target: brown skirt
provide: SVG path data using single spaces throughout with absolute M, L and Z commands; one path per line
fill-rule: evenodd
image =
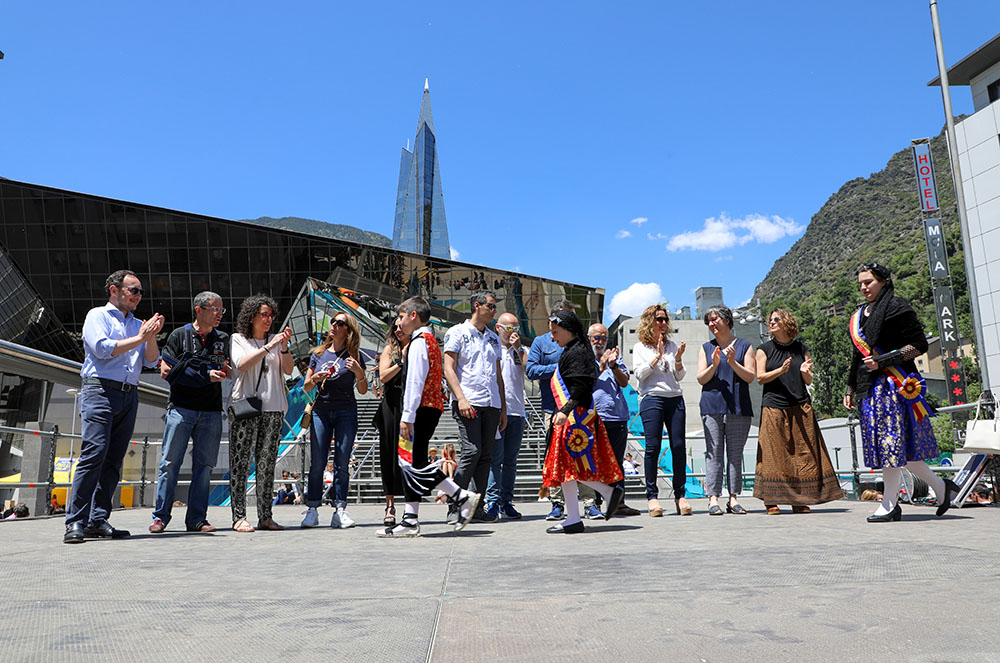
M 843 498 L 843 494 L 838 481 L 811 404 L 805 403 L 786 409 L 762 407 L 753 495 L 768 505 L 788 504 L 795 505 L 819 504 Z

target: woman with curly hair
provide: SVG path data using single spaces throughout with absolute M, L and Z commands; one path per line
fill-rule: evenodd
M 633 372 L 637 378 L 640 401 L 640 416 L 643 423 L 645 442 L 644 468 L 649 515 L 657 518 L 664 514 L 658 500 L 657 476 L 664 424 L 668 430 L 672 459 L 672 483 L 676 512 L 681 515 L 691 515 L 693 510 L 685 498 L 686 470 L 685 411 L 682 388 L 679 383 L 686 374 L 682 359 L 687 343 L 677 344 L 669 338 L 671 318 L 663 305 L 650 305 L 641 314 L 638 330 L 638 342 L 633 351 L 634 363 Z
M 884 485 L 882 505 L 868 518 L 869 522 L 900 521 L 902 512 L 897 502 L 902 466 L 926 482 L 937 497 L 937 516 L 944 515 L 959 487 L 949 479 L 943 479 L 932 472 L 924 461 L 939 456 L 939 448 L 929 419 L 933 414 L 924 397 L 926 387 L 914 364 L 914 358 L 927 351 L 928 344 L 921 325 L 915 313 L 906 301 L 896 296 L 889 269 L 877 263 L 869 263 L 859 269 L 856 276 L 866 302 L 851 316 L 849 331 L 854 348 L 847 392 L 842 403 L 849 409 L 858 406 L 865 462 L 870 468 L 882 470 Z
M 374 424 L 379 433 L 380 471 L 386 503 L 383 525 L 388 528 L 394 527 L 396 523 L 395 496 L 403 494 L 402 474 L 397 460 L 398 434 L 402 411 L 403 384 L 401 379 L 405 356 L 410 340 L 393 320 L 387 333 L 384 346 L 380 355 L 378 377 L 383 386 L 382 398 L 374 419 Z
M 366 394 L 367 390 L 364 362 L 360 355 L 360 325 L 354 317 L 345 312 L 335 314 L 324 342 L 312 350 L 303 388 L 307 393 L 318 387 L 310 430 L 310 465 L 306 501 L 308 507 L 301 527 L 318 527 L 317 507 L 321 504 L 323 493 L 322 470 L 328 459 L 331 443 L 334 439 L 334 510 L 330 526 L 334 528 L 350 528 L 356 524 L 346 509 L 350 477 L 349 463 L 358 427 L 357 404 L 354 393 Z
M 763 385 L 754 496 L 763 501 L 769 515 L 780 514 L 779 504 L 790 504 L 794 513 L 809 513 L 810 505 L 823 503 L 842 498 L 842 492 L 811 403 L 811 399 L 806 387 L 812 383 L 812 361 L 809 349 L 798 337 L 799 331 L 796 319 L 789 311 L 777 307 L 766 316 L 771 339 L 757 349 L 756 367 L 757 379 Z
M 231 338 L 231 363 L 237 369 L 232 391 L 232 401 L 255 396 L 260 399 L 262 412 L 259 416 L 235 421 L 233 410 L 229 407 L 230 431 L 230 481 L 233 530 L 240 532 L 252 532 L 255 528 L 246 520 L 246 492 L 251 463 L 256 461 L 256 481 L 258 528 L 266 530 L 280 530 L 284 528 L 272 520 L 271 501 L 277 449 L 287 404 L 283 375 L 291 375 L 294 362 L 287 346 L 292 330 L 287 327 L 278 335 L 271 335 L 270 329 L 278 310 L 274 299 L 264 295 L 255 295 L 243 300 L 236 322 L 236 332 Z

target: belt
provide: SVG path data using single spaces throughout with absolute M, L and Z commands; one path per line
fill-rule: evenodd
M 94 377 L 89 377 L 82 380 L 82 385 L 98 385 L 115 391 L 130 392 L 136 389 L 138 386 L 128 383 L 124 383 L 109 379 Z

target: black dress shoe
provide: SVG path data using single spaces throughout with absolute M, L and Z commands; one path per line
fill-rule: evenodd
M 893 510 L 884 514 L 878 515 L 872 514 L 867 519 L 868 522 L 888 522 L 893 521 L 897 522 L 901 520 L 901 509 L 898 503 Z
M 943 516 L 951 506 L 952 499 L 959 491 L 961 488 L 950 479 L 944 479 L 945 485 L 944 496 L 937 508 L 936 513 L 937 516 Z
M 612 486 L 612 493 L 606 505 L 606 509 L 604 512 L 604 516 L 605 520 L 609 520 L 612 516 L 617 514 L 619 508 L 622 504 L 625 496 L 625 490 L 620 486 Z
M 82 522 L 76 522 L 67 526 L 64 536 L 63 543 L 82 543 L 85 539 L 85 528 Z
M 546 533 L 559 533 L 572 534 L 584 532 L 585 528 L 582 520 L 568 525 L 560 525 L 552 526 L 546 529 Z
M 84 533 L 87 538 L 102 538 L 121 539 L 130 536 L 129 530 L 120 530 L 113 527 L 106 521 L 100 521 L 102 522 L 92 523 L 84 529 Z

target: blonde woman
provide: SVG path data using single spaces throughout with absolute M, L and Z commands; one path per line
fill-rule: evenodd
M 640 416 L 643 422 L 645 442 L 644 469 L 649 515 L 656 518 L 664 514 L 658 499 L 657 474 L 664 424 L 667 428 L 671 450 L 673 474 L 672 482 L 676 512 L 681 515 L 692 515 L 692 509 L 685 497 L 686 471 L 685 410 L 680 380 L 687 374 L 682 360 L 686 345 L 683 341 L 679 346 L 669 338 L 670 317 L 662 305 L 651 305 L 641 314 L 638 330 L 639 344 L 635 345 L 633 372 L 637 378 L 640 401 Z
M 779 504 L 790 504 L 794 513 L 809 513 L 810 506 L 842 498 L 842 493 L 806 388 L 813 380 L 810 350 L 798 337 L 799 330 L 795 317 L 785 309 L 774 309 L 767 316 L 768 328 L 772 338 L 756 351 L 756 377 L 763 386 L 754 496 L 763 501 L 769 515 L 780 514 Z
M 365 394 L 367 390 L 364 362 L 360 355 L 360 327 L 356 318 L 342 311 L 335 316 L 324 342 L 312 350 L 304 384 L 305 391 L 309 392 L 318 387 L 310 432 L 311 458 L 306 499 L 307 509 L 301 527 L 318 527 L 318 508 L 321 504 L 323 489 L 323 469 L 330 451 L 331 441 L 335 441 L 333 462 L 334 468 L 333 501 L 335 509 L 331 521 L 331 528 L 351 528 L 356 524 L 346 509 L 350 477 L 349 463 L 358 427 L 357 405 L 354 393 Z

